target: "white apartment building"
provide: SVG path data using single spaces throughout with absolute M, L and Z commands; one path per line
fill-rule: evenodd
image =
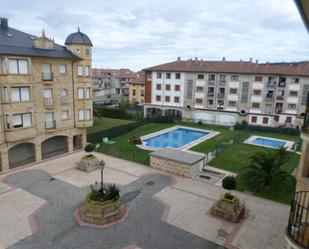
M 171 112 L 181 115 L 183 119 L 222 125 L 231 125 L 245 121 L 251 125 L 295 127 L 300 126 L 305 113 L 306 95 L 309 90 L 309 62 L 287 63 L 269 63 L 261 64 L 250 61 L 215 61 L 191 60 L 184 61 L 179 59 L 176 61 L 144 69 L 146 73 L 145 86 L 145 115 L 164 114 Z

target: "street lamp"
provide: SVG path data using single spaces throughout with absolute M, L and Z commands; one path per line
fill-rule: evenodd
M 101 172 L 101 192 L 104 197 L 103 186 L 103 173 L 105 165 L 105 163 L 102 159 L 99 163 L 100 168 Z

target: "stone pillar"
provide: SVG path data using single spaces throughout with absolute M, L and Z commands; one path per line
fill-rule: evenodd
M 2 171 L 8 171 L 9 169 L 9 163 L 8 152 L 6 151 L 7 152 L 2 152 L 1 155 Z
M 42 156 L 41 145 L 40 143 L 38 144 L 36 144 L 35 147 L 35 157 L 36 161 L 41 161 L 42 160 Z
M 87 138 L 86 129 L 84 129 L 82 133 L 82 148 L 84 148 L 87 143 Z
M 147 108 L 144 104 L 144 110 L 143 115 L 144 113 L 144 118 L 147 118 Z
M 74 149 L 73 146 L 74 148 L 73 143 L 73 137 L 72 136 L 68 136 L 67 139 L 68 148 L 68 152 L 73 152 Z

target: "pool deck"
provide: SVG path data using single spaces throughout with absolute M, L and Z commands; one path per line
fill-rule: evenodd
M 258 138 L 264 138 L 262 139 L 272 140 L 280 142 L 284 142 L 285 143 L 284 147 L 288 149 L 286 150 L 293 151 L 292 148 L 294 144 L 294 142 L 293 141 L 285 140 L 269 137 L 259 136 L 253 135 L 244 141 L 244 143 L 253 145 L 258 146 L 270 148 L 275 149 L 279 149 L 271 146 L 258 144 L 253 143 L 255 142 L 253 141 Z
M 156 148 L 145 145 L 144 140 L 158 136 L 178 129 L 185 129 L 202 132 L 207 132 L 208 134 L 200 138 L 193 141 L 182 146 L 177 148 L 172 148 L 174 149 L 183 150 L 187 150 L 192 147 L 219 134 L 220 132 L 213 131 L 211 130 L 207 130 L 182 126 L 177 125 L 172 127 L 161 130 L 157 132 L 156 132 L 140 137 L 142 144 L 136 146 L 144 150 L 155 151 L 163 148 Z

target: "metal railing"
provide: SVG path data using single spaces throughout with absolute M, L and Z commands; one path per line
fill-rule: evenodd
M 54 99 L 51 97 L 44 97 L 43 99 L 43 103 L 45 107 L 50 107 L 54 105 Z
M 225 97 L 225 93 L 218 93 L 217 96 L 219 98 L 224 98 Z
M 53 121 L 45 121 L 45 129 L 55 129 L 56 127 L 56 120 L 51 120 Z
M 208 85 L 215 85 L 215 80 L 208 80 Z
M 210 97 L 214 97 L 214 93 L 212 92 L 210 93 L 208 93 L 207 96 Z
M 305 191 L 300 191 L 302 192 L 298 192 L 294 193 L 294 197 L 291 206 L 288 226 L 287 230 L 287 234 L 296 244 L 300 245 L 304 248 L 308 248 L 309 249 L 309 192 Z
M 68 105 L 69 103 L 69 97 L 67 96 L 61 96 L 61 105 Z
M 51 72 L 43 72 L 42 75 L 42 80 L 45 81 L 53 81 L 53 73 Z
M 270 88 L 275 88 L 276 84 L 276 81 L 270 81 L 268 82 L 267 83 L 267 87 Z

